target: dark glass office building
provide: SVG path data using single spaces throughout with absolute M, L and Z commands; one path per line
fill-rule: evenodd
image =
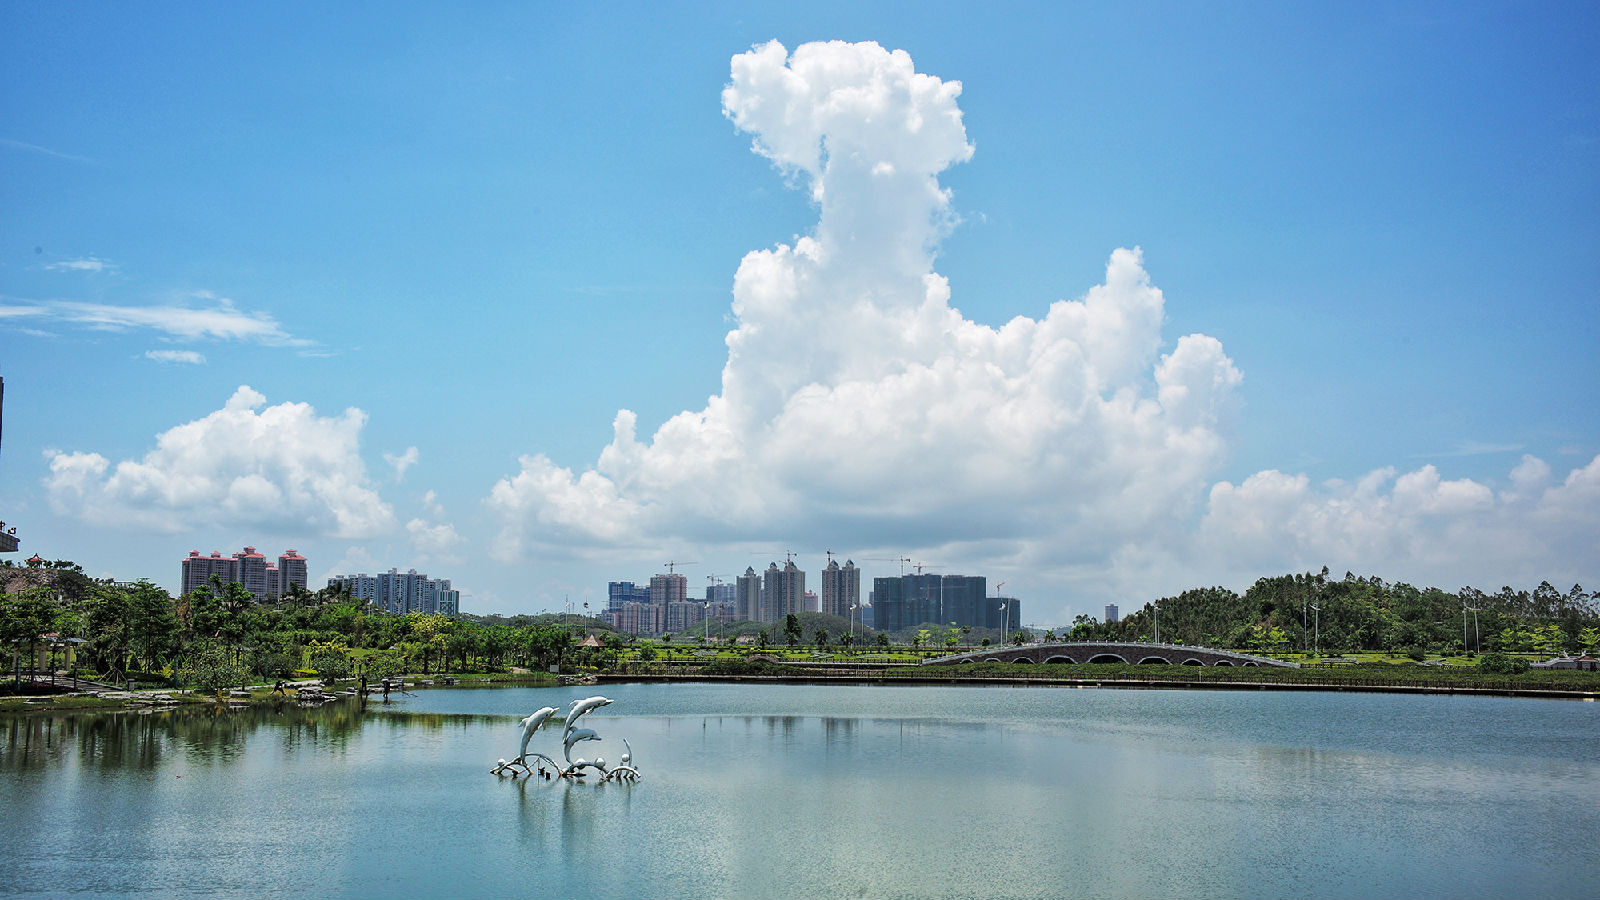
M 874 579 L 873 597 L 874 629 L 892 632 L 906 628 L 929 623 L 943 627 L 950 625 L 1012 630 L 1020 620 L 1020 603 L 1014 599 L 1006 601 L 1004 610 L 1000 599 L 988 597 L 986 578 L 981 576 L 941 575 L 924 573 Z

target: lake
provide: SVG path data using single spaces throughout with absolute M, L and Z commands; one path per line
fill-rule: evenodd
M 1295 692 L 1106 690 L 1030 687 L 630 684 L 588 688 L 433 689 L 363 710 L 349 698 L 324 708 L 0 717 L 1 893 L 7 896 L 1125 897 L 1206 896 L 1564 897 L 1592 895 L 1600 881 L 1600 704 L 1503 698 Z M 597 692 L 617 701 L 582 720 L 604 739 L 574 749 L 616 761 L 626 737 L 644 778 L 636 784 L 509 780 L 488 774 L 496 759 L 516 755 L 522 715 Z M 529 748 L 560 758 L 560 725 L 537 734 Z

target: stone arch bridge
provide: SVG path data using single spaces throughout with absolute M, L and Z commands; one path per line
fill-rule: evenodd
M 1300 668 L 1299 664 L 1217 649 L 1167 644 L 1137 643 L 1074 642 L 986 648 L 923 660 L 924 665 L 944 665 L 974 662 L 1097 664 L 1101 663 L 1190 665 L 1194 666 L 1271 667 Z

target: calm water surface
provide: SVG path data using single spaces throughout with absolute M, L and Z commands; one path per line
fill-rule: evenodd
M 516 754 L 521 715 L 595 692 L 595 688 L 434 690 L 362 711 L 350 700 L 318 710 L 0 717 L 0 895 L 320 896 L 987 897 L 1125 896 L 1402 897 L 1589 897 L 1600 880 L 1600 704 L 1438 696 L 1008 688 L 680 685 L 610 685 L 599 691 L 618 701 L 584 719 L 606 739 L 579 748 L 615 761 L 628 737 L 645 779 L 634 785 L 512 781 L 487 774 L 495 759 Z M 559 727 L 537 735 L 531 748 L 559 757 Z

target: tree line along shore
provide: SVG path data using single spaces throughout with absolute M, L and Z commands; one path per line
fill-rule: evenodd
M 643 639 L 617 632 L 599 620 L 576 615 L 456 616 L 387 613 L 332 587 L 313 592 L 296 587 L 274 603 L 256 603 L 241 585 L 214 583 L 176 597 L 150 582 L 118 583 L 90 578 L 68 560 L 21 566 L 0 564 L 0 644 L 11 648 L 11 677 L 0 683 L 0 708 L 16 705 L 2 698 L 45 693 L 41 678 L 70 693 L 86 681 L 122 687 L 187 691 L 191 697 L 240 688 L 267 691 L 278 681 L 312 678 L 324 681 L 451 675 L 470 681 L 548 678 L 551 671 L 612 677 L 865 678 L 876 680 L 1009 680 L 1294 684 L 1300 685 L 1512 689 L 1593 693 L 1600 684 L 1597 673 L 1529 670 L 1533 660 L 1600 650 L 1600 598 L 1576 585 L 1563 593 L 1545 582 L 1531 591 L 1462 589 L 1456 593 L 1363 577 L 1305 573 L 1262 578 L 1241 595 L 1221 587 L 1200 588 L 1148 603 L 1114 623 L 1081 616 L 1068 626 L 1003 634 L 930 622 L 889 635 L 821 613 L 802 613 L 778 623 L 708 623 L 683 633 Z M 1160 642 L 1231 649 L 1300 662 L 1303 670 L 1175 671 L 1191 667 L 1083 666 L 980 663 L 934 669 L 910 664 L 959 649 L 1029 642 L 1149 642 L 1159 632 Z

